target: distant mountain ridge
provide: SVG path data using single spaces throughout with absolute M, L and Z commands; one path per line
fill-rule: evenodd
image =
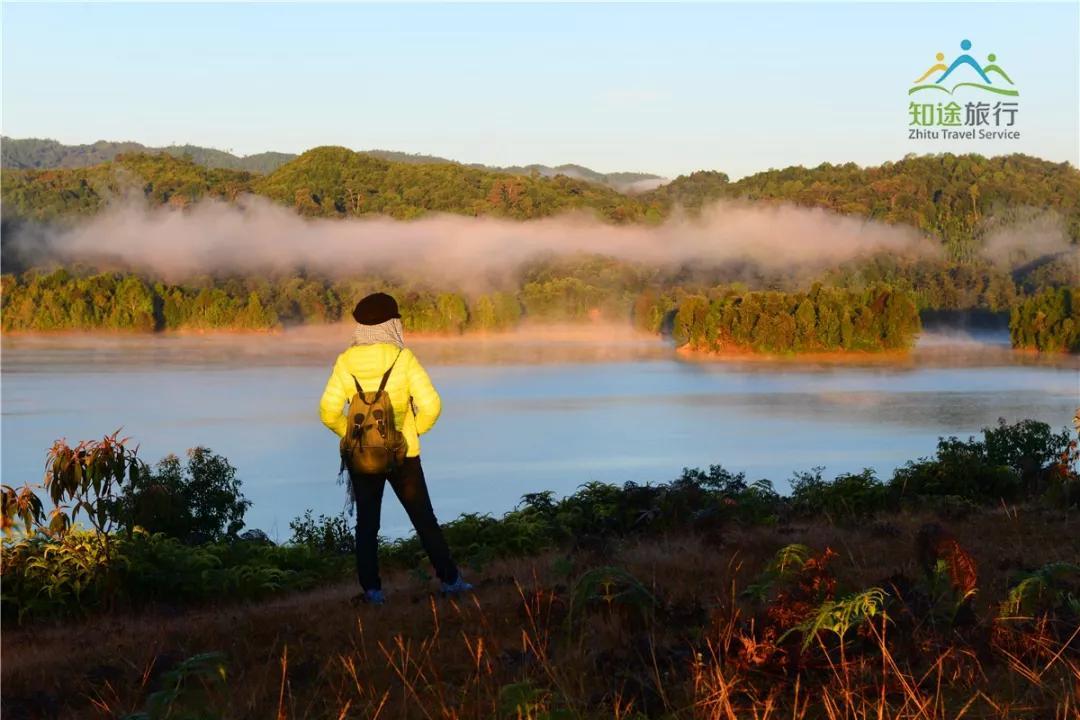
M 129 153 L 166 153 L 177 157 L 190 156 L 195 163 L 211 168 L 248 171 L 262 174 L 270 172 L 295 158 L 295 154 L 275 152 L 267 152 L 244 156 L 238 156 L 225 151 L 193 145 L 175 145 L 163 147 L 151 147 L 135 142 L 98 141 L 92 144 L 66 145 L 54 140 L 31 138 L 17 139 L 4 136 L 0 140 L 0 167 L 7 169 L 45 169 L 89 167 L 114 160 L 118 155 Z
M 239 156 L 226 151 L 189 144 L 153 147 L 130 141 L 118 142 L 101 140 L 91 144 L 67 145 L 51 139 L 1 137 L 0 136 L 0 167 L 7 169 L 44 169 L 89 167 L 114 160 L 118 155 L 126 153 L 164 153 L 181 158 L 187 156 L 195 163 L 209 168 L 243 171 L 265 175 L 296 159 L 297 154 L 270 151 L 244 156 Z M 566 164 L 553 167 L 539 164 L 504 167 L 489 166 L 477 163 L 465 163 L 437 156 L 376 149 L 361 152 L 391 162 L 417 164 L 452 164 L 515 175 L 550 177 L 559 175 L 607 186 L 622 192 L 641 192 L 653 189 L 667 182 L 666 178 L 651 173 L 629 172 L 601 173 L 580 165 Z
M 260 195 L 306 216 L 323 217 L 383 215 L 405 220 L 433 211 L 475 216 L 488 215 L 523 220 L 577 210 L 591 211 L 614 223 L 642 220 L 645 209 L 637 197 L 624 194 L 610 187 L 566 176 L 516 175 L 458 163 L 398 162 L 341 147 L 325 146 L 312 149 L 266 174 L 196 164 L 193 157 L 161 153 L 133 152 L 120 154 L 113 160 L 86 167 L 38 169 L 2 169 L 2 220 L 49 221 L 91 215 L 106 207 L 111 199 L 142 192 L 149 206 L 185 207 L 207 197 L 232 201 L 243 195 Z
M 565 164 L 553 167 L 536 164 L 522 166 L 492 167 L 473 165 L 475 167 L 484 168 L 515 175 L 530 175 L 536 173 L 543 177 L 552 177 L 559 175 L 605 185 L 620 191 L 633 193 L 652 190 L 668 182 L 667 178 L 648 173 L 628 172 L 601 173 L 577 164 Z

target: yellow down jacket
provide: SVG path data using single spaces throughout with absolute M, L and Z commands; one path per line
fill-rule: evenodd
M 385 387 L 394 409 L 395 427 L 401 430 L 407 445 L 406 457 L 417 457 L 420 452 L 419 436 L 433 427 L 441 412 L 441 400 L 428 375 L 417 358 L 408 348 L 403 348 Z M 383 343 L 368 345 L 352 346 L 338 356 L 320 401 L 320 415 L 322 422 L 341 438 L 347 430 L 346 404 L 356 392 L 353 377 L 357 379 L 365 391 L 373 392 L 377 390 L 383 374 L 390 366 L 399 350 L 395 345 Z

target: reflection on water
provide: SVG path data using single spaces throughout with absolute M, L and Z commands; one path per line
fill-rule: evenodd
M 672 479 L 683 467 L 717 464 L 785 485 L 793 471 L 824 465 L 828 474 L 874 467 L 884 476 L 903 461 L 932 453 L 938 435 L 970 435 L 1001 417 L 1012 421 L 1031 416 L 1064 427 L 1078 404 L 1080 369 L 1077 359 L 1014 353 L 1002 339 L 925 336 L 912 356 L 899 362 L 812 363 L 795 360 L 723 362 L 686 361 L 661 341 L 607 327 L 581 327 L 503 336 L 412 342 L 444 397 L 444 414 L 435 430 L 423 439 L 423 456 L 437 510 L 445 519 L 466 512 L 502 512 L 526 493 L 547 488 L 563 495 L 587 480 L 648 482 Z M 286 540 L 289 521 L 308 507 L 327 514 L 343 507 L 344 489 L 336 485 L 336 439 L 318 423 L 317 402 L 335 355 L 350 336 L 348 327 L 293 330 L 279 335 L 4 337 L 3 342 L 2 475 L 9 484 L 40 478 L 45 449 L 59 436 L 74 440 L 100 436 L 121 426 L 141 444 L 140 456 L 150 460 L 197 445 L 207 445 L 236 464 L 253 505 L 248 521 Z M 384 534 L 397 535 L 408 529 L 403 512 L 390 500 L 384 506 Z

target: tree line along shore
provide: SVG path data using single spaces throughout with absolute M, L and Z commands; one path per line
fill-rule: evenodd
M 2 275 L 0 318 L 4 332 L 101 331 L 149 332 L 170 331 L 270 331 L 294 325 L 334 323 L 347 318 L 351 299 L 380 289 L 398 297 L 405 328 L 411 332 L 448 335 L 512 330 L 522 324 L 586 323 L 598 320 L 627 323 L 647 333 L 671 335 L 678 344 L 702 350 L 801 353 L 840 351 L 901 351 L 910 348 L 921 329 L 920 312 L 975 312 L 1007 317 L 1012 343 L 1017 348 L 1059 352 L 1080 352 L 1080 289 L 1071 286 L 1049 287 L 1027 292 L 1004 273 L 947 263 L 895 266 L 886 272 L 864 265 L 848 274 L 837 272 L 805 289 L 750 290 L 746 282 L 681 282 L 660 278 L 646 269 L 604 258 L 586 258 L 553 266 L 539 265 L 521 274 L 518 288 L 470 294 L 368 278 L 340 281 L 311 276 L 199 278 L 183 283 L 167 283 L 134 273 L 102 273 L 62 269 Z

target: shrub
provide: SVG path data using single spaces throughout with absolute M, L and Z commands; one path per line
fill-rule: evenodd
M 1018 473 L 1028 491 L 1038 491 L 1044 486 L 1049 471 L 1056 466 L 1069 448 L 1070 440 L 1067 429 L 1055 434 L 1047 423 L 1031 420 L 1022 420 L 1010 426 L 1002 417 L 995 428 L 984 428 L 984 443 L 987 460 L 992 464 L 1009 466 Z
M 835 520 L 852 520 L 862 518 L 884 510 L 889 502 L 888 490 L 872 469 L 864 469 L 861 473 L 839 475 L 832 481 L 824 480 L 821 475 L 823 468 L 816 468 L 809 472 L 797 473 L 792 483 L 791 503 L 793 511 L 801 515 L 825 515 Z
M 204 447 L 197 447 L 188 451 L 186 464 L 175 455 L 169 455 L 159 462 L 153 472 L 139 474 L 126 485 L 119 513 L 122 525 L 128 532 L 139 526 L 151 533 L 160 533 L 189 542 L 206 542 L 236 535 L 243 527 L 244 514 L 251 504 L 241 493 L 241 482 L 236 476 L 236 468 L 223 457 Z
M 910 462 L 895 472 L 889 486 L 901 497 L 951 495 L 982 503 L 1017 499 L 1024 495 L 1033 495 L 1044 489 L 1047 484 L 1075 478 L 1075 457 L 1070 455 L 1071 445 L 1067 430 L 1055 435 L 1046 423 L 1030 420 L 1023 420 L 1011 425 L 1001 418 L 996 428 L 984 428 L 982 441 L 970 437 L 966 442 L 953 437 L 939 439 L 935 457 Z
M 306 589 L 344 576 L 349 563 L 342 558 L 327 555 L 304 546 L 284 546 L 248 541 L 217 541 L 194 547 L 162 534 L 151 534 L 139 529 L 128 535 L 115 536 L 107 552 L 100 536 L 92 531 L 73 530 L 56 539 L 40 534 L 5 546 L 0 606 L 6 619 L 76 616 L 117 606 L 138 607 L 153 603 L 183 604 L 197 602 L 248 600 L 290 590 Z
M 333 516 L 320 515 L 314 519 L 312 509 L 307 509 L 303 516 L 298 517 L 288 524 L 293 533 L 290 542 L 295 545 L 304 546 L 314 550 L 331 554 L 346 555 L 353 553 L 355 545 L 354 534 L 344 513 Z
M 912 461 L 897 469 L 890 484 L 902 496 L 936 496 L 949 495 L 976 499 L 981 502 L 992 502 L 1003 499 L 1012 500 L 1018 497 L 1022 484 L 1018 473 L 1006 465 L 990 463 L 980 443 L 962 441 L 954 437 L 939 439 L 935 458 Z

